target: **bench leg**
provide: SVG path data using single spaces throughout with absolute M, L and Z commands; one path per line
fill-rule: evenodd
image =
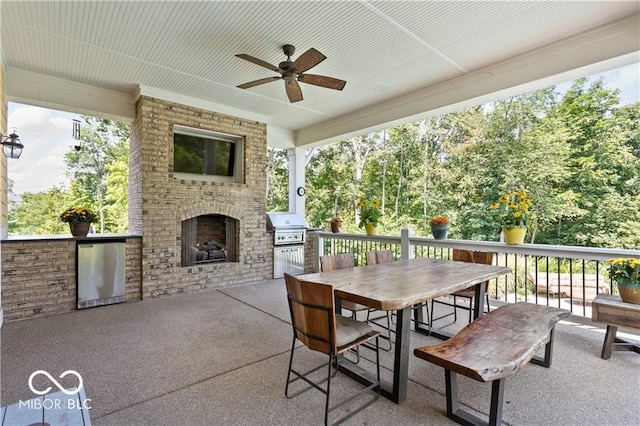
M 460 408 L 458 399 L 457 378 L 457 373 L 445 368 L 446 395 L 447 411 L 447 417 L 459 424 L 476 426 L 481 425 L 497 426 L 501 424 L 504 395 L 504 379 L 497 380 L 492 382 L 492 386 L 490 412 L 489 423 Z
M 490 410 L 489 425 L 494 426 L 501 425 L 504 395 L 504 383 L 505 379 L 500 379 L 492 382 L 492 386 L 491 401 Z
M 601 359 L 610 359 L 612 352 L 612 348 L 616 338 L 617 330 L 617 326 L 607 325 L 607 328 L 601 354 Z
M 549 342 L 545 346 L 545 353 L 543 359 L 538 356 L 534 356 L 530 361 L 530 363 L 543 366 L 547 368 L 551 367 L 554 336 L 554 327 L 550 331 L 550 335 Z

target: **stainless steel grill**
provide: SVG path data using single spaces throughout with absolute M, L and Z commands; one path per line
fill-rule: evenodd
M 269 212 L 267 215 L 267 231 L 272 231 L 274 235 L 274 270 L 273 274 L 274 278 L 280 278 L 286 273 L 293 275 L 299 275 L 304 273 L 304 243 L 306 239 L 306 223 L 301 215 L 294 212 Z

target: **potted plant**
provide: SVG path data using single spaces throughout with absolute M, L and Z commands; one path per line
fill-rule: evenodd
M 446 239 L 450 226 L 450 220 L 445 216 L 439 215 L 432 218 L 429 223 L 433 237 L 438 240 Z
M 330 221 L 331 231 L 334 233 L 339 233 L 342 223 L 342 219 L 336 214 Z
M 496 216 L 500 221 L 506 244 L 522 244 L 524 240 L 527 228 L 535 217 L 531 210 L 532 202 L 523 189 L 516 192 L 509 192 L 501 196 L 497 202 L 491 204 L 490 208 L 495 211 Z
M 616 258 L 609 261 L 609 270 L 611 278 L 617 283 L 620 296 L 624 302 L 636 304 L 640 304 L 640 259 L 634 258 Z
M 98 217 L 93 211 L 85 207 L 70 207 L 60 214 L 61 221 L 69 223 L 70 231 L 74 237 L 85 237 L 89 231 L 91 223 L 96 221 Z
M 364 227 L 367 235 L 377 235 L 377 227 L 382 214 L 380 207 L 381 203 L 379 199 L 375 197 L 369 198 L 365 196 L 361 196 L 358 201 L 356 208 L 360 210 L 360 217 L 359 226 L 360 228 Z

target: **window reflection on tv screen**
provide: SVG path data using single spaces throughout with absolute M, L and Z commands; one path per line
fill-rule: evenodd
M 234 176 L 235 153 L 236 145 L 235 143 L 228 141 L 206 138 L 199 136 L 176 133 L 174 133 L 174 172 L 223 176 Z

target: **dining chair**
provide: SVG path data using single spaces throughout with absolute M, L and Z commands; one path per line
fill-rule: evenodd
M 433 299 L 431 302 L 431 324 L 436 321 L 447 317 L 453 315 L 454 319 L 454 323 L 457 322 L 457 308 L 469 311 L 468 321 L 471 323 L 474 306 L 475 290 L 473 286 L 472 287 L 449 294 L 453 298 L 453 303 L 440 299 Z M 457 261 L 490 265 L 493 263 L 493 253 L 458 249 L 454 249 L 453 252 L 452 260 Z M 453 307 L 453 312 L 447 313 L 438 317 L 434 318 L 434 303 L 437 303 Z M 490 312 L 489 297 L 488 291 L 486 293 L 486 303 L 487 311 Z M 458 298 L 468 299 L 468 305 L 464 304 L 458 304 Z
M 344 253 L 333 255 L 320 256 L 320 262 L 321 272 L 351 268 L 355 267 L 354 256 L 350 251 L 349 253 Z M 367 312 L 367 323 L 369 319 L 369 313 L 370 307 L 350 301 L 345 300 L 341 300 L 341 308 L 350 311 L 351 313 L 350 317 L 355 320 L 357 319 L 357 312 Z M 360 357 L 358 348 L 355 349 L 356 359 L 355 363 L 359 363 Z
M 343 253 L 334 255 L 320 256 L 320 262 L 321 272 L 331 271 L 333 270 L 351 268 L 355 267 L 354 257 L 353 253 Z M 369 307 L 354 302 L 343 300 L 341 303 L 341 307 L 351 312 L 351 318 L 356 319 L 357 312 L 368 311 Z
M 285 392 L 288 399 L 314 388 L 325 394 L 324 424 L 328 424 L 329 413 L 338 408 L 370 391 L 375 391 L 374 396 L 335 422 L 340 423 L 357 413 L 378 399 L 380 394 L 380 370 L 378 337 L 380 333 L 374 330 L 369 324 L 336 314 L 335 307 L 334 288 L 330 285 L 304 281 L 285 272 L 284 276 L 287 290 L 287 296 L 293 331 L 293 336 Z M 375 338 L 376 366 L 376 377 L 370 385 L 360 390 L 355 394 L 330 407 L 331 378 L 337 374 L 339 355 Z M 302 373 L 293 368 L 294 353 L 296 348 L 296 339 L 305 345 L 308 349 L 326 354 L 329 358 L 327 362 Z M 313 380 L 308 376 L 323 368 L 327 367 L 327 377 L 320 380 Z M 291 394 L 289 393 L 290 385 L 299 380 L 305 381 L 307 385 Z M 326 381 L 326 389 L 320 386 Z M 332 369 L 335 365 L 336 370 L 332 375 Z
M 393 254 L 392 250 L 378 250 L 376 251 L 370 251 L 365 254 L 367 265 L 387 263 L 393 262 L 394 260 Z

